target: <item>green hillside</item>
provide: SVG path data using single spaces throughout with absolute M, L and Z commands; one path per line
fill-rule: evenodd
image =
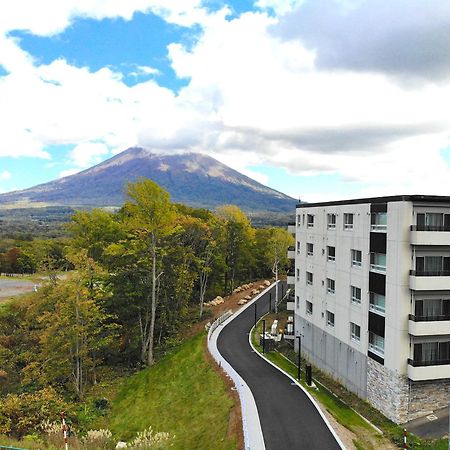
M 233 404 L 223 381 L 204 358 L 204 345 L 205 335 L 201 333 L 185 342 L 177 351 L 167 356 L 156 365 L 140 372 L 125 381 L 112 405 L 112 409 L 104 424 L 118 437 L 127 441 L 138 432 L 150 426 L 157 432 L 162 431 L 175 435 L 172 450 L 212 450 L 227 450 L 236 449 L 236 436 L 227 437 L 229 415 Z

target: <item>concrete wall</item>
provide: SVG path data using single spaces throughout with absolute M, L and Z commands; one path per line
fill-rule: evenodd
M 303 331 L 302 344 L 302 354 L 316 366 L 336 379 L 348 389 L 365 399 L 367 395 L 367 357 L 353 348 L 317 327 L 301 318 L 296 316 L 297 321 L 296 326 Z

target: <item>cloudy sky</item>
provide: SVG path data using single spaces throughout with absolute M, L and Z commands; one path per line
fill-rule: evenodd
M 136 145 L 166 153 L 193 151 L 206 153 L 267 185 L 307 201 L 390 194 L 450 194 L 450 1 L 437 0 L 126 0 L 3 0 L 0 4 L 0 192 L 23 188 L 76 172 Z

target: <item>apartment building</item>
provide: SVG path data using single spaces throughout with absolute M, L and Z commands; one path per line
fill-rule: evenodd
M 450 398 L 450 197 L 413 195 L 370 198 L 297 205 L 295 223 L 289 225 L 289 231 L 295 235 L 296 244 L 289 252 L 289 257 L 295 259 L 295 269 L 288 277 L 288 284 L 295 288 L 294 309 L 295 335 L 301 335 L 301 351 L 311 362 L 336 378 L 349 389 L 368 401 L 393 421 L 403 423 L 447 405 Z

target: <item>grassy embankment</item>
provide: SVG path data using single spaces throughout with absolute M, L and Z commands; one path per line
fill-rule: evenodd
M 337 382 L 317 369 L 313 367 L 313 375 L 317 385 L 316 389 L 309 387 L 304 381 L 305 375 L 303 371 L 301 384 L 318 402 L 322 408 L 326 410 L 342 425 L 356 435 L 353 442 L 357 449 L 372 450 L 377 450 L 393 443 L 399 448 L 402 448 L 402 439 L 403 429 L 385 417 L 366 402 L 360 399 L 354 394 L 348 391 Z M 285 355 L 277 351 L 264 354 L 268 359 L 296 379 L 298 370 L 297 365 L 288 358 L 296 360 L 297 356 L 287 350 Z M 414 436 L 409 437 L 410 448 L 418 450 L 447 450 L 447 439 L 428 441 L 422 440 Z M 259 344 L 259 335 L 262 331 L 262 324 L 260 320 L 252 335 L 252 343 L 258 351 L 262 353 L 262 348 Z M 379 433 L 363 419 L 355 411 L 364 416 L 383 432 L 383 436 Z M 282 314 L 277 316 L 273 314 L 265 317 L 267 323 L 271 323 L 275 318 L 283 320 Z
M 109 414 L 94 424 L 95 428 L 108 427 L 118 439 L 128 440 L 140 431 L 152 426 L 153 430 L 167 432 L 174 436 L 172 450 L 205 449 L 226 450 L 237 449 L 237 436 L 229 435 L 229 419 L 233 405 L 233 401 L 223 380 L 208 363 L 205 358 L 205 334 L 201 333 L 184 342 L 180 347 L 165 357 L 154 366 L 125 379 L 119 389 Z

